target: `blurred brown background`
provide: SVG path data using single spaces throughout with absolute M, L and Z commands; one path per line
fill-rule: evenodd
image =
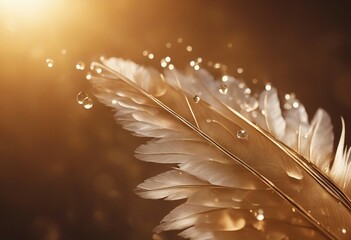
M 283 93 L 295 92 L 312 117 L 318 107 L 324 108 L 331 114 L 337 136 L 340 132 L 340 116 L 344 116 L 347 126 L 347 143 L 351 144 L 351 10 L 348 1 L 200 1 L 131 0 L 101 1 L 37 0 L 1 0 L 0 7 L 0 222 L 0 239 L 78 240 L 83 239 L 151 239 L 153 228 L 174 204 L 161 201 L 142 200 L 133 193 L 134 187 L 144 179 L 161 171 L 161 167 L 153 164 L 146 164 L 133 159 L 133 150 L 145 140 L 133 137 L 114 122 L 111 110 L 95 101 L 92 109 L 86 110 L 74 100 L 81 89 L 91 93 L 89 82 L 84 79 L 84 72 L 75 69 L 76 61 L 83 61 L 87 64 L 102 55 L 129 58 L 139 63 L 158 66 L 160 58 L 169 55 L 181 66 L 190 59 L 201 56 L 206 61 L 222 62 L 228 65 L 229 71 L 234 73 L 239 66 L 244 68 L 243 78 L 249 80 L 256 78 L 263 82 L 271 82 Z M 146 48 L 152 51 L 157 59 L 150 61 L 141 55 Z M 54 68 L 48 68 L 45 62 L 46 57 L 54 59 Z M 193 45 L 193 53 L 187 53 L 183 48 L 188 44 Z M 185 41 L 181 46 L 176 43 L 177 37 L 182 37 Z M 165 48 L 167 41 L 172 43 L 172 49 Z M 160 237 L 174 239 L 166 234 Z M 62 49 L 66 49 L 66 54 L 62 54 Z

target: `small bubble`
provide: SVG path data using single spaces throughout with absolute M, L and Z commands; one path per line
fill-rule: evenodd
M 49 58 L 47 58 L 46 61 L 47 66 L 50 68 L 52 68 L 54 66 L 54 62 L 53 59 Z
M 165 56 L 165 61 L 169 63 L 171 61 L 171 57 L 167 56 L 166 58 Z
M 117 104 L 117 100 L 114 99 L 110 102 L 113 104 Z
M 183 42 L 183 38 L 179 37 L 177 40 L 178 43 L 182 43 Z
M 227 85 L 223 84 L 222 84 L 219 89 L 219 92 L 224 95 L 227 94 L 228 90 L 228 89 Z
M 77 61 L 76 68 L 78 70 L 84 70 L 85 68 L 85 63 L 81 61 L 79 61 L 78 63 Z
M 169 42 L 166 43 L 166 48 L 171 48 L 172 46 L 173 45 Z
M 238 69 L 237 67 L 237 73 L 241 74 L 242 73 L 244 72 L 243 68 L 239 67 Z
M 149 59 L 154 59 L 154 54 L 153 53 L 149 53 L 148 56 Z
M 256 216 L 256 219 L 260 221 L 264 220 L 264 213 L 262 209 L 259 209 Z
M 195 70 L 199 70 L 200 68 L 200 66 L 196 64 L 194 67 Z
M 168 66 L 169 70 L 173 70 L 174 69 L 174 65 L 173 64 L 169 64 Z
M 92 75 L 89 71 L 86 75 L 86 80 L 91 80 L 92 79 Z
M 265 89 L 266 91 L 270 91 L 272 88 L 272 84 L 270 83 L 266 83 L 265 85 Z
M 342 228 L 341 231 L 344 235 L 345 234 L 347 233 L 347 230 L 344 228 Z
M 88 94 L 86 92 L 82 91 L 78 93 L 76 97 L 76 99 L 79 104 L 83 104 L 83 102 L 87 97 L 88 99 Z
M 192 51 L 192 46 L 188 45 L 186 48 L 187 51 L 190 52 Z
M 200 63 L 204 60 L 200 57 L 198 57 L 197 60 L 198 63 Z
M 248 135 L 246 131 L 242 129 L 240 130 L 238 130 L 236 135 L 238 139 L 248 140 L 246 139 L 248 139 Z
M 200 101 L 200 97 L 197 95 L 196 94 L 193 98 L 193 100 L 196 104 L 197 103 Z
M 194 67 L 196 64 L 196 62 L 192 60 L 193 61 L 189 61 L 191 62 L 189 63 L 191 67 Z
M 238 87 L 242 89 L 243 88 L 247 85 L 246 84 L 242 82 L 240 82 L 238 86 Z
M 285 97 L 284 95 L 285 100 L 290 100 L 291 97 L 290 94 L 285 94 Z
M 85 109 L 89 109 L 93 107 L 93 100 L 90 98 L 88 97 L 84 99 L 82 105 L 83 103 L 83 105 Z
M 232 48 L 233 44 L 232 43 L 228 43 L 227 46 L 228 48 Z
M 224 75 L 223 74 L 222 79 L 223 82 L 227 82 L 229 79 L 230 78 L 226 75 Z
M 148 52 L 147 50 L 144 50 L 142 54 L 143 54 L 143 56 L 147 57 L 149 53 Z

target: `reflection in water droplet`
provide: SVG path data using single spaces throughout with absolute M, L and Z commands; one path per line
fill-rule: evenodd
M 83 105 L 85 109 L 89 109 L 93 107 L 93 100 L 90 98 L 88 97 L 84 99 L 82 105 L 83 103 Z
M 92 75 L 89 71 L 86 75 L 86 80 L 91 80 L 92 79 Z
M 244 130 L 242 129 L 236 132 L 238 133 L 236 135 L 238 139 L 240 139 L 247 140 L 248 138 L 248 133 Z
M 344 228 L 341 230 L 343 234 L 346 234 L 347 232 L 348 231 Z
M 81 61 L 79 61 L 76 65 L 76 69 L 79 70 L 84 70 L 85 68 L 85 63 Z
M 257 212 L 256 219 L 260 221 L 264 220 L 264 211 L 261 209 L 260 208 Z
M 270 83 L 266 83 L 265 88 L 266 91 L 270 91 L 272 88 L 272 84 Z
M 226 75 L 224 75 L 223 74 L 222 79 L 223 82 L 227 82 L 229 79 L 230 78 Z
M 76 99 L 79 104 L 83 104 L 83 102 L 87 97 L 88 99 L 88 94 L 86 92 L 82 91 L 78 93 L 76 97 Z
M 53 59 L 47 58 L 46 61 L 47 66 L 50 68 L 52 68 L 54 66 L 54 62 Z
M 224 95 L 227 94 L 228 90 L 228 89 L 227 85 L 223 84 L 222 84 L 219 89 L 219 92 Z
M 193 98 L 193 100 L 196 104 L 197 103 L 200 101 L 200 97 L 197 95 L 196 94 Z
M 192 51 L 192 46 L 188 45 L 186 48 L 187 51 L 190 52 Z

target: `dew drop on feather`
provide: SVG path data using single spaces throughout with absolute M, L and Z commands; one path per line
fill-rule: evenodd
M 88 94 L 86 92 L 82 91 L 78 93 L 76 97 L 76 99 L 78 103 L 79 104 L 83 104 L 83 102 L 87 97 L 88 99 Z
M 248 134 L 245 130 L 241 129 L 242 130 L 238 130 L 236 135 L 238 139 L 247 140 L 248 138 Z
M 50 68 L 52 68 L 54 66 L 54 62 L 53 59 L 49 58 L 47 58 L 46 61 L 47 66 Z
M 84 108 L 87 109 L 91 109 L 93 106 L 93 100 L 90 98 L 88 97 L 84 99 L 82 105 L 83 103 Z
M 200 101 L 200 97 L 197 95 L 196 94 L 193 98 L 193 100 L 196 104 L 197 103 Z

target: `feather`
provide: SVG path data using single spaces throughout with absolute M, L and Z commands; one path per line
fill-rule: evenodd
M 253 96 L 243 82 L 229 76 L 226 82 L 218 82 L 205 70 L 190 70 L 183 73 L 176 70 L 166 71 L 162 74 L 153 69 L 140 66 L 130 61 L 110 57 L 102 63 L 92 63 L 92 67 L 102 69 L 92 80 L 96 90 L 96 95 L 101 102 L 115 109 L 117 121 L 138 136 L 155 138 L 136 149 L 136 156 L 143 161 L 174 165 L 174 169 L 149 179 L 137 187 L 137 193 L 145 198 L 173 200 L 187 199 L 163 219 L 155 231 L 182 230 L 180 236 L 191 239 L 240 239 L 244 238 L 259 239 L 351 239 L 351 234 L 351 176 L 350 149 L 344 148 L 344 124 L 339 144 L 333 159 L 333 134 L 330 118 L 324 110 L 318 110 L 310 123 L 304 106 L 295 99 L 285 108 L 281 109 L 277 89 L 270 87 L 260 93 L 258 97 Z

